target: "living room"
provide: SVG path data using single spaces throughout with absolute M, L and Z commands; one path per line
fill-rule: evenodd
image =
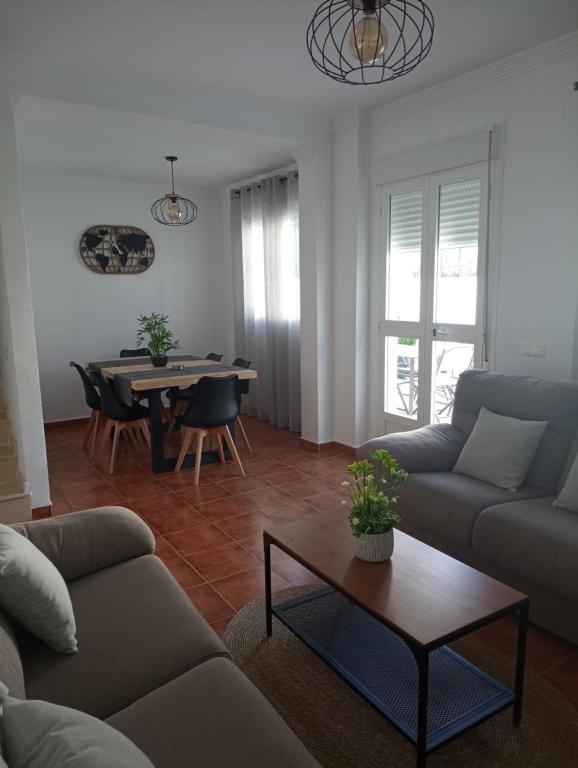
M 92 720 L 79 720 L 88 740 L 59 743 L 53 765 L 188 765 L 473 766 L 578 764 L 577 496 L 578 364 L 578 9 L 572 0 L 453 3 L 449 0 L 300 0 L 290 3 L 108 2 L 93 4 L 0 2 L 0 336 L 0 562 L 9 563 L 2 614 L 0 678 L 7 721 L 28 723 L 27 705 L 64 706 L 112 726 L 101 734 Z M 42 613 L 58 607 L 71 635 L 66 651 L 19 610 L 23 588 L 16 571 L 36 571 Z M 2 755 L 8 765 L 49 765 L 43 741 L 30 724 L 27 750 L 6 736 Z M 353 510 L 368 513 L 370 496 L 384 515 L 376 530 Z M 394 549 L 382 555 L 360 550 L 365 535 Z M 447 698 L 464 685 L 477 695 L 458 696 L 446 720 Z

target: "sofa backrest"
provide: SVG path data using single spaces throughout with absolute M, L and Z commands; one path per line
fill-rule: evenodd
M 526 483 L 548 494 L 557 494 L 562 474 L 573 442 L 578 429 L 578 382 L 553 380 L 522 376 L 500 374 L 490 371 L 473 369 L 460 374 L 456 389 L 452 423 L 466 435 L 470 434 L 482 406 L 498 414 L 526 420 L 547 421 L 548 425 L 526 479 Z
M 24 675 L 20 655 L 15 637 L 14 631 L 10 620 L 4 613 L 0 611 L 0 681 L 6 685 L 11 695 L 16 698 L 25 698 L 25 692 Z

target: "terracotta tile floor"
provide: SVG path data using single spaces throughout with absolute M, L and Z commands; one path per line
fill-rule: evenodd
M 245 604 L 263 594 L 262 531 L 264 526 L 288 522 L 329 510 L 339 513 L 339 503 L 344 496 L 339 486 L 351 456 L 337 450 L 326 450 L 315 456 L 299 447 L 298 436 L 249 418 L 245 422 L 254 453 L 241 448 L 240 452 L 247 476 L 242 478 L 234 466 L 207 465 L 203 468 L 200 486 L 194 487 L 191 471 L 158 475 L 151 474 L 148 455 L 136 453 L 129 445 L 121 445 L 115 475 L 108 475 L 106 456 L 98 456 L 92 462 L 82 448 L 84 426 L 73 425 L 49 429 L 46 434 L 54 516 L 98 505 L 119 504 L 129 507 L 146 520 L 156 534 L 158 554 L 198 608 L 218 632 L 223 632 L 234 613 Z M 578 710 L 578 648 L 536 627 L 530 627 L 527 665 L 556 685 Z M 279 551 L 272 550 L 273 589 L 318 582 L 311 573 Z M 479 631 L 479 637 L 512 657 L 515 652 L 516 626 L 514 620 L 502 620 Z M 175 455 L 178 451 L 178 435 L 174 435 L 170 446 Z

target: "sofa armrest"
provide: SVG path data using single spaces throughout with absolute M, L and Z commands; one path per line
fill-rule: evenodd
M 357 455 L 361 458 L 370 458 L 376 449 L 383 449 L 389 451 L 402 467 L 409 473 L 440 471 L 448 471 L 452 469 L 466 440 L 466 435 L 451 424 L 435 424 L 411 431 L 391 434 L 370 440 L 357 449 Z
M 54 564 L 67 582 L 75 580 L 94 572 L 142 555 L 152 554 L 155 547 L 155 538 L 149 527 L 134 512 L 122 507 L 104 507 L 66 514 L 62 516 L 12 525 L 14 529 L 27 538 Z

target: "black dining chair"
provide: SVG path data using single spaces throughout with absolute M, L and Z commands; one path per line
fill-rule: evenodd
M 250 382 L 249 379 L 239 379 L 237 389 L 239 401 L 239 409 L 241 407 L 242 395 L 249 395 L 249 386 Z M 243 424 L 240 414 L 236 421 L 236 425 L 238 426 L 244 441 L 247 447 L 248 451 L 252 453 L 252 449 Z M 239 357 L 233 361 L 232 365 L 238 367 L 248 369 L 251 367 L 251 362 Z
M 138 349 L 122 349 L 120 352 L 120 358 L 150 357 L 151 354 L 148 348 L 140 348 Z
M 85 369 L 81 365 L 71 360 L 68 365 L 76 369 L 81 379 L 84 389 L 85 401 L 91 412 L 85 433 L 83 444 L 85 450 L 90 441 L 90 456 L 94 457 L 101 407 L 101 399 L 98 392 Z
M 137 450 L 141 450 L 140 440 L 142 436 L 149 449 L 151 444 L 147 420 L 149 416 L 149 409 L 139 404 L 128 406 L 120 401 L 109 382 L 100 371 L 95 371 L 94 376 L 100 392 L 101 412 L 107 418 L 100 444 L 100 451 L 103 451 L 112 433 L 113 436 L 109 472 L 113 473 L 120 435 L 124 432 L 132 445 Z
M 187 409 L 181 420 L 181 425 L 184 429 L 183 440 L 175 471 L 180 471 L 194 435 L 196 436 L 194 485 L 198 485 L 199 481 L 204 439 L 209 436 L 216 436 L 219 457 L 222 464 L 225 460 L 222 440 L 224 440 L 242 476 L 246 476 L 229 428 L 229 424 L 234 424 L 239 414 L 239 400 L 237 392 L 238 376 L 217 377 L 204 376 L 196 386 Z
M 183 415 L 186 410 L 187 406 L 191 399 L 196 385 L 192 385 L 185 389 L 173 388 L 169 389 L 166 394 L 170 404 L 170 416 L 168 432 L 172 432 L 176 424 L 177 418 Z M 211 352 L 206 355 L 205 359 L 216 362 L 220 362 L 223 358 L 223 354 Z

